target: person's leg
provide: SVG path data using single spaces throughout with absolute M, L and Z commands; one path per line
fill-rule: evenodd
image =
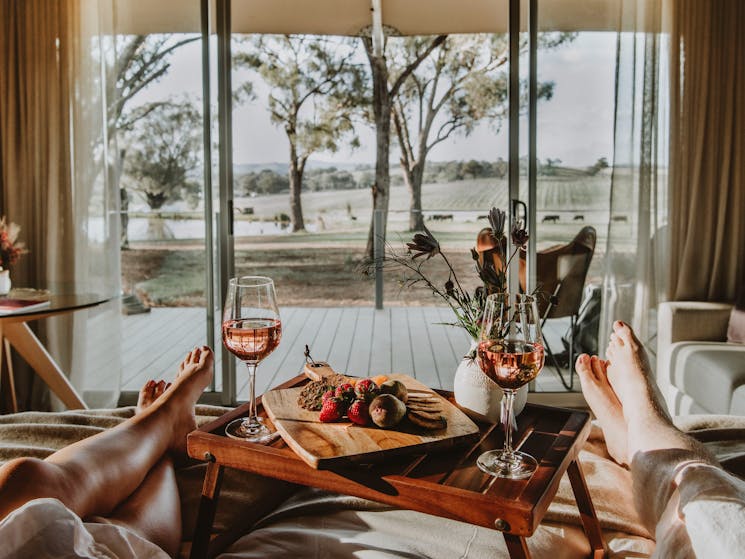
M 43 497 L 56 498 L 82 518 L 109 515 L 140 487 L 149 473 L 168 451 L 184 452 L 187 433 L 195 428 L 194 405 L 212 377 L 213 354 L 208 347 L 191 351 L 180 367 L 179 376 L 160 398 L 138 414 L 114 428 L 64 448 L 51 455 L 44 461 L 28 458 L 13 460 L 0 467 L 0 519 L 30 500 Z
M 181 526 L 180 503 L 175 473 L 171 459 L 165 456 L 148 474 L 142 484 L 118 507 L 107 517 L 108 521 L 125 527 L 145 539 L 157 545 L 174 558 L 178 553 L 181 539 Z
M 609 452 L 616 462 L 629 465 L 636 453 L 664 449 L 680 449 L 692 451 L 704 457 L 711 458 L 701 444 L 675 428 L 666 410 L 655 384 L 645 351 L 629 326 L 616 320 L 606 353 L 608 361 L 582 354 L 577 358 L 576 367 L 585 397 L 603 430 Z
M 714 457 L 702 444 L 677 429 L 673 424 L 664 407 L 641 344 L 628 325 L 616 321 L 607 352 L 610 362 L 607 371 L 608 380 L 621 405 L 627 429 L 628 454 L 635 505 L 641 519 L 656 536 L 656 557 L 680 557 L 707 556 L 732 558 L 741 557 L 745 544 L 745 483 L 723 470 Z
M 181 526 L 180 503 L 173 462 L 170 457 L 164 456 L 149 472 L 140 486 L 105 519 L 98 517 L 87 519 L 95 522 L 104 521 L 123 526 L 146 540 L 156 544 L 173 557 L 178 553 L 181 539 Z M 156 401 L 172 384 L 162 380 L 158 381 L 152 380 L 146 383 L 140 391 L 135 413 L 141 413 Z
M 672 422 L 657 388 L 644 348 L 628 325 L 620 321 L 616 321 L 613 326 L 613 332 L 606 352 L 609 362 L 607 369 L 607 378 L 621 405 L 628 435 L 628 459 L 630 463 L 636 453 L 665 449 L 680 449 L 693 451 L 707 457 L 709 456 L 702 445 L 676 428 Z

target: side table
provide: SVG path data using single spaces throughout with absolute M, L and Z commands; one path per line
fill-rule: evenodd
M 0 315 L 0 385 L 9 398 L 11 411 L 18 412 L 11 356 L 11 345 L 16 350 L 68 409 L 87 409 L 87 405 L 72 385 L 65 374 L 30 328 L 26 322 L 60 315 L 96 306 L 108 302 L 112 298 L 94 294 L 78 294 L 74 295 L 51 295 L 48 306 L 27 311 L 21 310 L 12 313 Z
M 515 437 L 515 447 L 527 452 L 538 460 L 539 466 L 533 476 L 525 480 L 510 480 L 495 478 L 480 471 L 475 460 L 483 451 L 502 447 L 503 437 L 500 425 L 482 424 L 479 442 L 444 452 L 411 454 L 378 464 L 353 464 L 331 470 L 316 470 L 308 466 L 280 439 L 266 446 L 231 439 L 224 435 L 224 427 L 229 421 L 247 414 L 247 405 L 241 406 L 188 435 L 187 446 L 190 457 L 208 462 L 191 553 L 193 559 L 207 557 L 211 530 L 224 467 L 234 468 L 290 482 L 373 500 L 395 506 L 499 530 L 503 534 L 511 558 L 530 558 L 526 542 L 539 525 L 556 493 L 562 476 L 566 471 L 571 484 L 594 559 L 606 556 L 601 531 L 578 459 L 579 452 L 590 432 L 590 415 L 586 412 L 528 404 L 519 417 L 519 430 Z M 308 381 L 305 376 L 298 376 L 277 388 L 297 387 Z M 452 399 L 452 393 L 438 391 L 443 395 Z

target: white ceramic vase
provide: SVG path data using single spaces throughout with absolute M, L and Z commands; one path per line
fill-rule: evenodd
M 469 416 L 478 421 L 495 423 L 500 420 L 501 401 L 503 396 L 503 390 L 482 372 L 476 360 L 464 357 L 456 371 L 454 381 L 454 396 L 457 403 Z M 522 411 L 527 401 L 528 391 L 528 384 L 517 390 L 514 402 L 514 413 L 516 417 Z
M 11 280 L 9 276 L 9 270 L 4 270 L 0 269 L 0 295 L 7 295 L 11 288 Z

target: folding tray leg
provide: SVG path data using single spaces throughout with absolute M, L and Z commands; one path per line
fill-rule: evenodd
M 578 460 L 574 459 L 568 466 L 567 472 L 575 497 L 580 514 L 584 529 L 589 541 L 591 549 L 590 559 L 601 559 L 606 556 L 604 543 L 602 538 L 602 534 L 593 504 L 591 500 L 583 474 Z
M 508 552 L 511 559 L 530 559 L 530 554 L 527 545 L 526 540 L 524 536 L 519 536 L 506 533 L 503 533 Z
M 224 467 L 214 462 L 208 462 L 204 479 L 202 492 L 192 544 L 190 559 L 203 559 L 207 557 L 212 527 L 221 485 Z

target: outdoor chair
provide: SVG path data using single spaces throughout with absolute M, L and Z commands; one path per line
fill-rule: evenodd
M 542 318 L 542 326 L 547 320 L 570 317 L 568 357 L 569 381 L 565 379 L 560 365 L 544 336 L 546 355 L 559 376 L 562 383 L 567 390 L 573 390 L 574 368 L 574 340 L 576 323 L 582 301 L 585 281 L 594 252 L 596 241 L 596 230 L 590 226 L 585 226 L 569 243 L 548 248 L 536 253 L 536 267 L 537 287 L 541 294 L 538 298 L 539 312 Z M 521 260 L 520 275 L 521 286 L 524 290 L 525 278 L 523 262 Z M 524 253 L 520 254 L 524 260 Z

